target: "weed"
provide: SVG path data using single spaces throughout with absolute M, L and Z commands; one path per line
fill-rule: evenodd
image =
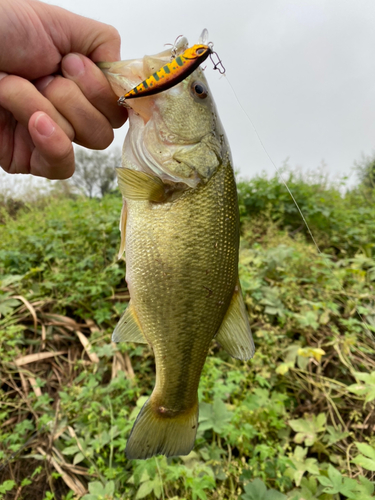
M 111 332 L 130 298 L 124 282 L 124 262 L 116 260 L 121 197 L 107 194 L 102 200 L 58 197 L 9 211 L 3 206 L 0 223 L 0 382 L 0 499 L 89 500 L 149 499 L 192 500 L 220 499 L 237 500 L 368 500 L 374 493 L 375 452 L 374 353 L 375 309 L 374 210 L 355 189 L 342 195 L 338 188 L 291 177 L 289 183 L 324 253 L 317 254 L 298 218 L 292 203 L 276 181 L 259 178 L 239 185 L 242 226 L 240 278 L 257 348 L 253 361 L 246 363 L 231 359 L 214 341 L 199 384 L 200 420 L 195 448 L 187 457 L 127 461 L 124 451 L 132 424 L 154 384 L 154 361 L 150 348 L 132 344 L 111 344 Z

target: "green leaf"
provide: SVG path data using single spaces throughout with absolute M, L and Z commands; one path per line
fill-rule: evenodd
M 355 480 L 350 478 L 344 477 L 343 480 L 343 484 L 340 489 L 340 494 L 345 495 L 349 498 L 354 496 L 354 498 L 358 495 L 359 491 L 358 490 L 358 484 Z M 363 500 L 363 495 L 362 497 L 357 497 L 360 499 L 358 500 Z
M 271 489 L 269 490 L 268 490 L 264 498 L 264 500 L 286 500 L 287 498 L 287 496 L 276 490 L 272 489 Z
M 332 482 L 328 477 L 324 476 L 318 476 L 317 478 L 321 485 L 322 484 L 324 486 L 332 486 Z
M 338 430 L 337 430 L 332 426 L 327 426 L 326 430 L 328 431 L 328 435 L 325 435 L 323 440 L 328 444 L 328 446 L 332 445 L 333 444 L 344 439 L 350 435 L 350 432 L 346 431 L 342 432 L 341 430 L 341 426 L 340 425 Z
M 153 481 L 146 481 L 144 482 L 143 482 L 138 490 L 135 498 L 137 499 L 135 500 L 141 499 L 145 497 L 150 494 L 153 490 Z
M 297 490 L 293 490 L 291 498 L 288 495 L 288 500 L 301 500 L 301 498 L 304 500 L 317 500 L 317 496 L 318 484 L 316 479 L 313 475 L 308 478 L 302 478 L 300 488 L 294 496 L 293 494 Z
M 100 496 L 104 496 L 105 494 L 105 490 L 102 483 L 99 481 L 96 481 L 89 483 L 88 490 L 89 488 L 89 492 L 93 495 Z
M 62 452 L 64 455 L 72 455 L 77 453 L 78 451 L 79 453 L 79 449 L 77 445 L 72 445 L 74 446 L 70 446 L 63 449 Z
M 153 490 L 154 494 L 157 498 L 161 498 L 160 497 L 162 493 L 162 484 L 159 477 L 157 477 L 154 479 L 154 483 Z
M 355 394 L 359 396 L 365 396 L 365 403 L 372 402 L 375 398 L 375 371 L 370 373 L 356 372 L 354 374 L 357 379 L 362 381 L 365 383 L 359 383 L 348 386 L 347 389 Z
M 12 284 L 16 283 L 22 280 L 23 279 L 23 275 L 18 275 L 14 274 L 12 275 L 5 276 L 0 280 L 0 284 L 1 288 L 3 288 L 7 287 Z
M 357 442 L 356 441 L 356 445 L 358 449 L 362 454 L 357 455 L 352 461 L 354 463 L 370 471 L 375 471 L 375 449 L 371 446 L 365 443 Z
M 375 471 L 375 460 L 370 459 L 360 454 L 359 454 L 351 461 L 354 463 L 359 466 L 364 468 L 367 470 L 371 471 Z
M 233 413 L 227 409 L 225 403 L 218 398 L 215 398 L 213 404 L 204 402 L 200 404 L 199 430 L 204 431 L 212 428 L 218 434 L 222 433 L 226 426 L 231 420 Z
M 108 481 L 105 487 L 105 494 L 108 495 L 113 496 L 115 492 L 115 485 L 114 481 Z
M 1 295 L 0 298 L 0 317 L 5 316 L 13 311 L 13 309 L 19 305 L 20 301 L 16 299 L 10 299 L 2 300 Z
M 328 474 L 330 479 L 331 479 L 333 487 L 338 489 L 338 492 L 343 478 L 340 472 L 334 467 L 330 464 L 328 468 Z
M 342 474 L 330 464 L 328 468 L 328 474 L 329 478 L 324 476 L 320 476 L 317 478 L 321 484 L 325 487 L 323 491 L 331 495 L 340 494 L 350 497 L 354 495 L 354 498 L 357 498 L 356 495 L 358 491 L 358 483 L 353 479 L 342 476 Z
M 265 484 L 258 478 L 253 481 L 244 487 L 245 493 L 241 497 L 242 500 L 286 500 L 287 496 L 273 489 L 268 490 Z
M 375 448 L 365 443 L 357 442 L 355 442 L 356 445 L 359 451 L 367 457 L 373 460 L 375 460 Z
M 302 419 L 290 420 L 289 424 L 296 433 L 297 433 L 294 439 L 295 443 L 300 443 L 304 442 L 306 446 L 312 446 L 317 438 L 317 433 L 325 431 L 326 415 L 322 413 L 317 416 L 313 415 L 309 415 Z
M 358 478 L 360 482 L 361 483 L 360 488 L 364 493 L 371 495 L 374 493 L 375 487 L 374 483 L 362 476 L 359 476 Z
M 79 453 L 75 455 L 73 462 L 74 466 L 75 465 L 79 463 L 85 459 L 85 456 L 81 453 L 83 452 L 79 452 Z
M 11 480 L 5 480 L 0 486 L 0 493 L 5 493 L 12 490 L 16 485 L 15 481 Z
M 296 486 L 300 485 L 302 478 L 306 471 L 312 474 L 319 474 L 319 469 L 316 463 L 316 459 L 312 458 L 305 459 L 308 449 L 297 446 L 295 450 L 294 449 L 294 454 L 289 457 L 292 467 L 286 470 L 286 474 L 290 477 L 295 481 Z
M 240 497 L 244 500 L 264 500 L 264 497 L 266 493 L 267 489 L 266 485 L 258 478 L 248 484 L 244 486 L 245 493 Z
M 308 311 L 303 314 L 297 314 L 295 315 L 297 320 L 301 326 L 301 327 L 305 328 L 310 327 L 314 329 L 315 330 L 319 327 L 318 316 L 317 312 L 315 311 Z

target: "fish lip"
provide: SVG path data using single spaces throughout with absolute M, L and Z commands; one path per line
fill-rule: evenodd
M 171 61 L 172 51 L 170 48 L 154 55 L 146 55 L 142 58 L 118 61 L 114 62 L 100 62 L 96 64 L 103 72 L 109 81 L 116 95 L 120 98 L 130 91 L 140 83 L 151 75 L 145 70 L 145 61 L 150 60 L 160 60 L 160 67 Z M 126 102 L 131 107 L 131 102 L 133 99 L 127 99 Z M 145 97 L 139 97 L 143 99 Z
M 141 65 L 143 59 L 129 60 L 105 63 L 97 63 L 98 66 L 106 76 L 111 85 L 111 86 L 115 93 L 119 98 L 125 94 L 137 85 L 138 80 L 142 81 L 142 75 L 140 74 L 142 70 Z
M 149 77 L 152 72 L 152 62 L 159 68 L 171 61 L 171 48 L 153 56 L 145 55 L 144 58 L 105 63 L 98 63 L 99 68 L 103 71 L 118 99 L 118 104 L 125 107 L 129 110 L 129 118 L 134 113 L 142 117 L 145 124 L 151 119 L 154 103 L 154 95 L 140 97 L 136 99 L 125 99 L 124 96 L 131 90 L 144 80 Z

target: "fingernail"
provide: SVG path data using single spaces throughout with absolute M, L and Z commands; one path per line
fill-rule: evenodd
M 40 91 L 41 91 L 47 87 L 54 79 L 54 77 L 50 75 L 51 76 L 48 76 L 41 78 L 35 82 L 35 87 Z
M 63 63 L 63 68 L 64 70 L 69 76 L 74 77 L 80 76 L 84 71 L 85 68 L 82 60 L 78 55 L 74 54 L 69 54 L 64 58 Z
M 0 72 L 0 80 L 6 77 L 7 75 L 8 77 L 8 74 L 4 72 Z
M 37 118 L 35 122 L 35 127 L 39 134 L 45 137 L 50 137 L 54 131 L 55 127 L 52 121 L 46 114 L 42 113 L 37 117 Z

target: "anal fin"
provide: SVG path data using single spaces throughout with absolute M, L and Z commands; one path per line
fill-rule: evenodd
M 239 280 L 237 282 L 231 302 L 221 325 L 215 338 L 224 349 L 234 358 L 242 360 L 247 360 L 253 357 L 255 349 L 250 326 L 245 305 L 243 299 Z
M 124 313 L 119 322 L 116 326 L 112 336 L 112 342 L 131 342 L 147 344 L 148 343 L 143 333 L 131 301 L 130 301 L 128 306 Z

